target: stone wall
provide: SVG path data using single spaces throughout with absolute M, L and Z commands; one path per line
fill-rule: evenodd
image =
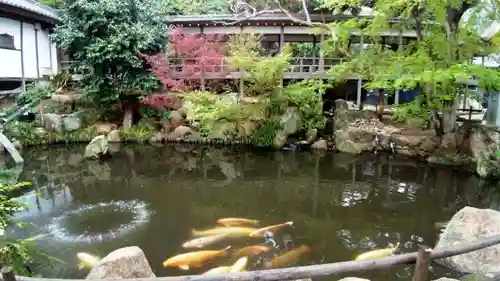
M 476 172 L 479 176 L 487 178 L 500 176 L 500 133 L 498 128 L 479 125 L 464 124 L 454 133 L 438 137 L 431 131 L 419 131 L 407 132 L 394 126 L 385 124 L 378 120 L 374 113 L 369 112 L 349 111 L 344 100 L 337 100 L 335 123 L 335 139 L 336 149 L 341 152 L 359 154 L 365 152 L 385 151 L 419 159 L 430 163 L 453 166 L 461 166 Z

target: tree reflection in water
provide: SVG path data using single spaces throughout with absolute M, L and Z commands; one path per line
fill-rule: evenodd
M 41 227 L 65 210 L 99 202 L 137 200 L 146 202 L 154 214 L 140 229 L 124 237 L 85 247 L 77 245 L 63 246 L 48 238 L 42 245 L 65 260 L 72 260 L 76 251 L 84 251 L 104 255 L 113 249 L 132 244 L 140 246 L 146 253 L 157 276 L 178 275 L 185 273 L 160 268 L 160 260 L 183 251 L 179 245 L 189 238 L 192 228 L 212 227 L 218 218 L 238 216 L 261 220 L 263 225 L 294 221 L 295 227 L 276 235 L 276 242 L 285 245 L 309 245 L 313 251 L 301 264 L 309 264 L 350 260 L 360 253 L 376 248 L 384 248 L 399 241 L 403 252 L 415 251 L 419 243 L 433 246 L 439 232 L 433 225 L 437 222 L 449 220 L 455 211 L 466 205 L 499 208 L 499 190 L 469 174 L 444 168 L 434 168 L 401 158 L 383 155 L 363 155 L 358 157 L 344 154 L 246 151 L 240 148 L 215 148 L 177 144 L 164 147 L 121 145 L 113 149 L 113 157 L 105 162 L 82 160 L 83 147 L 32 150 L 25 153 L 26 166 L 19 179 L 33 181 L 39 195 L 25 199 L 32 203 L 30 211 L 21 215 Z M 381 272 L 365 273 L 373 280 L 410 280 L 412 267 L 403 266 Z M 76 277 L 71 264 L 58 271 L 58 277 Z M 97 223 L 104 227 L 112 222 L 113 218 L 101 217 Z M 436 277 L 447 273 L 436 269 Z M 32 233 L 20 232 L 20 236 Z

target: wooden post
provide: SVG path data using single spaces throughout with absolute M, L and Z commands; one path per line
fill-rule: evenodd
M 24 49 L 23 30 L 23 23 L 21 20 L 20 25 L 20 43 L 21 55 L 20 53 L 21 59 L 21 88 L 24 93 L 26 90 L 25 68 L 24 65 Z
M 11 268 L 4 266 L 3 268 L 2 266 L 1 273 L 3 281 L 16 281 L 16 278 L 14 274 L 11 269 Z
M 320 38 L 320 51 L 319 56 L 320 54 L 319 63 L 319 70 L 320 72 L 324 72 L 324 37 L 325 37 L 324 33 L 321 33 Z
M 421 248 L 419 252 L 418 252 L 416 264 L 414 274 L 412 281 L 425 281 L 427 276 L 428 271 L 428 267 L 430 266 L 432 260 L 431 257 L 432 249 L 427 247 L 425 248 Z

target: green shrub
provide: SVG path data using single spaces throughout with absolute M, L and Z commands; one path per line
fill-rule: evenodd
M 153 137 L 156 131 L 152 128 L 146 125 L 135 125 L 128 129 L 121 129 L 120 132 L 120 137 L 122 141 L 129 142 L 143 142 L 147 141 Z
M 275 139 L 276 135 L 282 128 L 281 124 L 276 120 L 264 120 L 263 122 L 251 138 L 251 143 L 256 146 L 261 147 L 267 147 L 272 146 Z
M 417 125 L 422 128 L 427 128 L 430 124 L 430 116 L 428 110 L 420 105 L 420 101 L 417 99 L 409 103 L 401 104 L 397 105 L 392 115 L 392 119 L 397 122 L 410 123 L 414 123 L 412 124 L 418 123 Z

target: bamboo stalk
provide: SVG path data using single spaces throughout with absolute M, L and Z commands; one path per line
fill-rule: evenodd
M 330 276 L 379 269 L 384 269 L 389 268 L 395 265 L 413 263 L 416 261 L 418 252 L 403 254 L 376 260 L 356 261 L 348 261 L 335 263 L 295 267 L 279 269 L 251 271 L 208 276 L 209 275 L 195 275 L 153 278 L 138 278 L 124 279 L 119 281 L 143 281 L 149 280 L 160 281 L 256 281 L 267 281 L 290 280 L 326 276 Z M 430 254 L 430 259 L 437 259 L 450 257 L 474 251 L 498 244 L 500 243 L 500 235 L 497 235 L 476 241 L 463 243 L 462 245 L 434 249 Z M 17 281 L 69 281 L 66 279 L 42 278 L 33 278 L 21 276 L 17 276 Z M 69 279 L 72 281 L 85 281 L 81 279 Z M 119 280 L 108 280 L 111 281 L 117 281 Z

